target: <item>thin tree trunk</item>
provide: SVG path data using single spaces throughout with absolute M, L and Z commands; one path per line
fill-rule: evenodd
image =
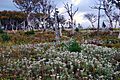
M 92 27 L 95 28 L 93 23 L 91 22 Z
M 112 20 L 109 15 L 110 27 L 113 28 L 113 25 Z
M 22 29 L 27 30 L 25 25 L 25 21 L 23 22 L 23 26 L 24 28 Z
M 55 13 L 55 32 L 56 38 L 55 36 L 56 42 L 56 44 L 60 42 L 60 34 L 58 21 L 57 19 L 58 15 L 57 10 Z
M 0 27 L 2 24 L 1 23 L 1 19 L 0 22 Z
M 73 19 L 71 19 L 71 23 L 72 31 L 72 36 L 74 33 L 74 28 Z
M 62 28 L 60 28 L 59 32 L 60 30 L 60 37 L 62 37 Z
M 46 31 L 45 19 L 43 19 L 43 29 L 44 27 L 43 31 Z
M 56 42 L 60 42 L 60 36 L 59 33 L 60 35 L 59 31 L 60 32 L 58 28 L 58 24 L 56 22 L 55 25 L 55 33 L 56 37 L 54 38 L 56 38 Z
M 119 28 L 120 26 L 120 8 L 119 11 L 119 18 L 118 20 L 119 24 Z
M 101 10 L 100 12 L 101 8 L 101 0 L 100 1 L 100 5 L 98 11 L 98 23 L 97 32 L 99 32 L 100 24 L 100 18 Z
M 117 19 L 115 22 L 115 27 L 114 27 L 116 30 L 117 26 Z
M 5 25 L 6 27 L 5 26 L 5 31 L 7 31 L 7 26 L 9 25 Z
M 109 20 L 110 26 L 110 28 L 113 28 L 113 23 L 111 22 L 113 22 L 110 16 L 110 14 L 109 16 L 107 11 L 105 11 L 106 14 Z

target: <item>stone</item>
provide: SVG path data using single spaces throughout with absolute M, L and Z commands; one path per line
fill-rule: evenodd
M 117 61 L 120 62 L 120 53 L 116 53 L 113 58 Z

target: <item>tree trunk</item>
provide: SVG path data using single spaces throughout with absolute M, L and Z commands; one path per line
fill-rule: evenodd
M 118 20 L 119 24 L 118 22 L 119 25 L 119 29 L 120 27 L 120 8 L 119 11 L 119 16 Z
M 60 38 L 62 35 L 62 28 L 60 28 L 59 32 L 60 30 Z
M 109 20 L 110 26 L 110 28 L 113 28 L 113 23 L 111 22 L 113 22 L 110 16 L 106 10 L 105 12 Z
M 0 26 L 2 26 L 1 21 L 0 19 Z
M 113 28 L 113 25 L 112 20 L 109 15 L 110 27 Z
M 117 19 L 115 22 L 115 27 L 113 28 L 117 28 Z
M 92 27 L 95 28 L 93 23 L 91 22 Z
M 56 10 L 55 13 L 55 36 L 56 34 L 55 38 L 56 40 L 56 44 L 60 42 L 60 32 L 59 29 L 60 31 L 59 27 L 58 20 L 57 21 L 58 14 Z
M 75 31 L 74 32 L 74 28 L 73 19 L 71 19 L 71 23 L 72 31 L 72 35 L 73 35 Z
M 45 19 L 43 19 L 43 27 L 44 29 L 42 30 L 46 31 Z
M 5 25 L 5 29 L 7 32 L 7 26 L 9 25 Z
M 25 21 L 23 23 L 24 30 L 26 30 Z
M 100 5 L 98 11 L 98 23 L 97 32 L 99 32 L 100 26 L 100 21 L 101 15 L 100 17 L 101 11 L 100 12 L 101 8 L 101 0 L 100 1 Z
M 60 35 L 59 31 L 60 33 L 58 26 L 57 22 L 56 24 L 55 22 L 55 33 L 56 37 L 54 38 L 56 38 L 56 42 L 60 42 Z

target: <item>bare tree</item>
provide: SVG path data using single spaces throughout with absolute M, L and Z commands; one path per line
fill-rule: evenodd
M 60 42 L 60 32 L 58 20 L 58 14 L 59 12 L 57 8 L 55 8 L 54 19 L 55 17 L 55 32 L 56 38 L 55 36 L 56 42 Z
M 93 9 L 98 9 L 98 29 L 99 31 L 100 24 L 100 20 L 101 16 L 100 18 L 101 12 L 101 10 L 104 10 L 105 14 L 108 18 L 110 25 L 111 28 L 113 28 L 113 19 L 112 21 L 113 17 L 112 14 L 113 16 L 113 4 L 108 0 L 98 0 L 99 3 L 96 4 L 99 5 L 98 7 L 96 6 L 93 7 Z
M 109 0 L 103 0 L 103 6 L 105 13 L 109 20 L 110 26 L 112 29 L 113 27 L 113 22 L 112 18 L 113 18 L 112 14 L 113 10 L 112 11 L 113 5 L 110 1 L 109 3 Z
M 13 0 L 14 5 L 19 9 L 22 11 L 27 12 L 25 13 L 29 13 L 35 9 L 36 5 L 40 2 L 42 1 L 40 0 Z
M 42 20 L 43 22 L 44 32 L 46 29 L 46 27 L 45 22 L 46 22 L 49 21 L 50 21 L 51 14 L 55 8 L 55 5 L 53 1 L 49 0 L 41 0 L 40 4 L 37 6 L 36 11 L 37 12 L 41 13 L 40 12 L 43 14 Z M 50 25 L 50 23 L 48 22 L 49 24 Z M 50 27 L 50 26 L 49 26 L 49 27 Z
M 64 29 L 64 27 L 66 20 L 64 16 L 62 15 L 58 15 L 58 25 L 61 25 L 62 29 Z
M 92 13 L 88 14 L 90 13 L 84 15 L 84 17 L 88 19 L 91 24 L 93 28 L 95 28 L 94 24 L 97 20 L 97 16 Z
M 97 9 L 98 11 L 98 21 L 97 30 L 98 32 L 100 28 L 100 24 L 101 14 L 101 9 L 103 9 L 102 6 L 102 0 L 99 0 L 99 3 L 96 4 L 99 6 L 90 7 L 93 9 Z
M 66 9 L 71 21 L 72 33 L 73 35 L 74 33 L 74 26 L 73 19 L 75 14 L 77 13 L 78 9 L 78 7 L 74 12 L 73 9 L 73 4 L 69 5 L 67 2 L 65 5 L 64 3 L 64 8 Z
M 39 21 L 41 22 L 42 20 L 44 29 L 45 31 L 46 29 L 45 21 L 46 23 L 47 19 L 50 19 L 50 16 L 54 8 L 54 5 L 52 1 L 50 0 L 13 0 L 14 3 L 16 7 L 22 11 L 26 12 L 29 16 L 30 14 L 30 12 L 41 13 L 43 14 L 42 18 L 40 15 Z
M 111 2 L 116 5 L 116 7 L 120 9 L 120 0 L 109 0 L 107 1 Z
M 14 5 L 19 9 L 24 12 L 27 13 L 28 16 L 27 17 L 25 21 L 24 20 L 24 24 L 27 20 L 27 23 L 29 23 L 28 20 L 29 22 L 28 18 L 30 14 L 31 16 L 31 12 L 35 10 L 36 6 L 42 1 L 40 0 L 13 0 Z M 25 25 L 24 27 L 26 27 Z
M 117 23 L 119 23 L 119 17 L 120 19 L 119 13 L 118 15 L 115 11 L 113 14 L 113 20 L 115 23 L 114 27 L 116 28 L 117 27 Z

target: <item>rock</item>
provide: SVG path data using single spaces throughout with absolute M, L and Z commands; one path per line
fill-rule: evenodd
M 116 53 L 118 54 L 115 54 L 113 58 L 117 61 L 120 62 L 120 53 Z
M 115 70 L 116 71 L 120 71 L 120 62 L 119 64 Z
M 110 62 L 114 65 L 118 64 L 117 63 L 117 61 L 113 59 L 111 59 Z

